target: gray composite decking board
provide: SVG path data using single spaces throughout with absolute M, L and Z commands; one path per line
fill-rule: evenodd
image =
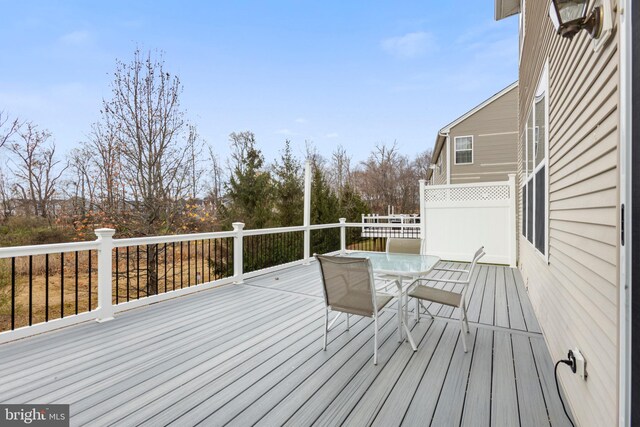
M 482 323 L 492 325 L 494 324 L 495 290 L 496 276 L 496 266 L 489 266 L 483 297 L 481 310 L 479 319 L 479 323 Z
M 506 287 L 505 276 L 506 268 L 498 268 L 496 272 L 495 291 L 495 301 L 494 306 L 495 310 L 494 317 L 494 324 L 497 326 L 508 328 L 510 327 L 509 318 L 509 310 L 510 308 L 508 304 Z
M 123 420 L 128 424 L 137 425 L 151 419 L 159 423 L 163 413 L 175 417 L 181 406 L 189 407 L 190 399 L 197 398 L 203 394 L 219 393 L 245 376 L 250 378 L 256 375 L 258 368 L 268 370 L 270 366 L 276 366 L 308 346 L 318 341 L 322 334 L 317 326 L 321 315 L 317 315 L 269 337 L 236 357 L 230 358 L 221 363 L 214 361 L 208 361 L 205 366 L 199 366 L 189 371 L 187 376 L 180 377 L 162 384 L 163 385 L 118 407 L 118 411 L 113 411 L 93 420 L 92 424 L 114 423 Z M 344 320 L 340 319 L 337 324 L 342 324 Z
M 452 352 L 455 351 L 459 331 L 447 323 L 435 320 L 432 327 L 434 336 L 427 335 L 421 344 L 420 353 L 416 353 L 412 358 L 375 418 L 373 425 L 381 427 L 400 425 L 413 399 L 417 399 L 423 405 L 428 405 L 434 408 L 452 356 Z M 428 394 L 415 394 L 422 381 L 428 382 Z M 438 332 L 440 336 L 436 339 Z
M 469 306 L 467 310 L 467 313 L 469 317 L 469 321 L 479 322 L 479 319 L 482 306 L 482 302 L 484 297 L 484 291 L 488 273 L 488 266 L 484 265 L 480 265 L 480 270 L 474 285 L 474 289 L 473 293 L 469 302 Z
M 167 336 L 151 347 L 137 345 L 137 349 L 133 350 L 127 346 L 124 351 L 103 354 L 104 363 L 99 359 L 82 364 L 74 365 L 66 369 L 64 376 L 58 375 L 55 367 L 50 371 L 38 372 L 42 380 L 29 382 L 30 393 L 24 392 L 8 400 L 30 401 L 46 394 L 48 399 L 55 399 L 55 395 L 63 395 L 67 398 L 71 398 L 66 393 L 69 387 L 77 387 L 79 383 L 86 386 L 94 384 L 101 380 L 114 381 L 119 377 L 113 375 L 119 372 L 126 372 L 127 378 L 132 373 L 145 369 L 144 362 L 149 359 L 156 363 L 166 360 L 176 352 L 184 352 L 185 348 L 182 343 L 190 344 L 196 342 L 194 338 L 212 333 L 212 329 L 207 322 L 201 322 L 195 326 L 189 325 L 188 332 L 183 332 L 178 340 L 171 340 L 172 336 Z M 250 317 L 239 322 L 227 316 L 226 320 L 215 325 L 219 329 L 228 325 L 231 331 L 246 324 L 251 326 Z M 298 301 L 293 296 L 281 302 L 294 308 Z
M 256 383 L 264 379 L 269 375 L 273 376 L 272 372 L 282 372 L 281 361 L 269 359 L 266 363 L 262 364 L 244 375 L 238 376 L 236 380 L 228 383 L 226 381 L 221 384 L 214 384 L 212 388 L 203 389 L 200 393 L 193 393 L 168 407 L 146 420 L 143 424 L 152 426 L 163 425 L 172 422 L 179 425 L 190 415 L 197 415 L 192 412 L 200 412 L 199 418 L 203 418 L 213 414 L 232 400 L 241 396 L 247 397 L 246 391 Z M 295 369 L 297 363 L 311 357 L 321 351 L 320 344 L 303 346 L 299 352 L 287 352 L 282 356 L 289 356 L 284 360 L 291 369 Z M 328 353 L 335 353 L 351 341 L 352 336 L 342 332 L 329 337 L 329 342 L 332 346 Z M 357 334 L 367 329 L 368 321 L 358 321 L 351 329 L 353 334 Z M 316 327 L 312 332 L 318 332 L 318 328 Z M 314 337 L 321 337 L 321 328 L 320 333 Z M 262 384 L 268 383 L 265 379 Z M 304 352 L 301 356 L 300 351 Z M 249 401 L 244 403 L 248 405 Z
M 512 340 L 515 370 L 518 399 L 520 414 L 520 421 L 522 426 L 541 426 L 550 425 L 549 419 L 540 382 L 537 373 L 532 351 L 528 337 L 512 335 Z
M 491 411 L 491 380 L 493 341 L 493 331 L 479 329 L 477 333 L 465 399 L 463 411 L 462 426 L 486 426 L 490 425 Z
M 494 332 L 494 343 L 492 388 L 491 425 L 497 427 L 509 427 L 519 425 L 519 414 L 512 347 L 511 336 L 507 333 Z
M 536 365 L 547 408 L 552 426 L 571 426 L 562 408 L 561 402 L 558 398 L 554 375 L 554 364 L 552 360 L 543 338 L 530 339 Z M 572 415 L 568 406 L 567 411 Z M 566 400 L 563 393 L 563 398 Z
M 520 297 L 517 288 L 518 284 L 515 280 L 513 272 L 507 270 L 505 273 L 505 283 L 509 312 L 510 329 L 521 330 L 527 330 L 527 326 L 524 319 L 524 316 L 520 302 Z
M 101 390 L 75 402 L 76 415 L 87 410 L 87 413 L 77 417 L 81 420 L 94 418 L 110 410 L 118 410 L 122 404 L 170 381 L 176 379 L 182 380 L 188 376 L 191 370 L 197 370 L 202 365 L 212 361 L 221 363 L 242 353 L 273 333 L 269 328 L 275 326 L 282 317 L 294 316 L 282 323 L 283 329 L 291 326 L 306 316 L 303 310 L 293 311 L 289 314 L 285 311 L 273 315 L 273 321 L 268 320 L 275 325 L 266 324 L 264 330 L 257 330 L 251 331 L 251 324 L 247 329 L 254 335 L 245 339 L 230 332 L 232 339 L 225 335 L 209 340 L 205 337 L 201 338 L 202 343 L 185 350 L 179 353 L 179 358 L 171 358 L 133 375 L 103 384 L 102 387 L 108 387 L 108 394 Z
M 22 362 L 29 360 L 34 357 L 51 357 L 56 352 L 61 350 L 60 339 L 75 347 L 79 344 L 88 345 L 102 342 L 113 334 L 118 335 L 124 333 L 122 326 L 123 318 L 132 321 L 144 319 L 146 323 L 153 325 L 156 318 L 162 320 L 162 313 L 169 311 L 173 313 L 179 313 L 184 306 L 192 307 L 196 304 L 204 307 L 207 303 L 207 296 L 211 297 L 213 289 L 197 293 L 198 298 L 191 298 L 180 297 L 171 300 L 172 304 L 170 308 L 162 304 L 155 304 L 116 314 L 116 322 L 99 323 L 91 321 L 86 322 L 47 333 L 0 345 L 0 358 L 8 363 L 18 359 Z M 238 298 L 231 287 L 226 285 L 214 289 L 220 292 L 215 294 L 215 298 L 221 299 L 228 297 L 231 301 Z M 37 345 L 38 351 L 30 355 L 25 355 L 25 351 L 35 348 Z M 66 345 L 63 349 L 69 349 Z
M 295 400 L 296 404 L 304 403 L 308 397 L 309 390 L 313 390 L 333 376 L 337 370 L 351 359 L 356 358 L 363 363 L 372 363 L 373 350 L 372 346 L 373 336 L 371 327 L 358 331 L 357 335 L 346 343 L 340 342 L 343 346 L 334 345 L 327 348 L 326 352 L 316 347 L 310 348 L 310 354 L 300 358 L 290 365 L 271 372 L 212 414 L 204 408 L 201 412 L 192 411 L 182 419 L 178 420 L 178 424 L 204 421 L 208 423 L 238 425 L 242 426 L 256 423 L 274 408 L 278 408 L 278 415 L 282 416 Z M 379 337 L 383 342 L 393 336 L 396 326 L 393 316 L 387 315 Z M 344 333 L 343 337 L 348 338 L 350 333 Z
M 459 349 L 461 345 L 460 340 L 463 336 L 459 335 L 456 347 L 459 351 L 454 351 L 442 386 L 435 407 L 422 407 L 420 400 L 412 403 L 404 419 L 403 425 L 419 425 L 421 416 L 431 421 L 430 425 L 434 426 L 451 425 L 460 425 L 463 412 L 469 375 L 474 354 L 475 344 L 477 337 L 477 329 L 471 331 L 467 336 L 468 340 L 469 352 L 465 353 Z
M 92 346 L 87 349 L 78 348 L 75 352 L 70 352 L 63 355 L 57 355 L 52 359 L 47 358 L 46 361 L 24 362 L 21 366 L 33 366 L 29 377 L 20 372 L 6 375 L 0 382 L 3 392 L 11 390 L 11 381 L 17 381 L 21 387 L 25 381 L 31 381 L 31 376 L 46 377 L 43 373 L 49 369 L 53 372 L 61 371 L 68 365 L 74 370 L 81 370 L 83 365 L 94 366 L 101 363 L 103 359 L 109 362 L 114 361 L 121 353 L 127 357 L 131 349 L 144 345 L 147 351 L 149 345 L 162 345 L 162 341 L 186 331 L 193 333 L 193 324 L 200 326 L 206 325 L 206 321 L 223 321 L 228 318 L 228 314 L 233 312 L 233 308 L 228 306 L 222 306 L 223 310 L 214 312 L 209 312 L 202 310 L 196 312 L 190 316 L 181 317 L 178 325 L 173 325 L 169 328 L 162 327 L 171 323 L 170 319 L 162 323 L 160 327 L 156 325 L 150 327 L 144 339 L 140 339 L 140 335 L 135 333 L 125 334 L 120 339 L 110 340 L 106 337 L 101 346 Z M 35 383 L 31 386 L 42 386 Z M 252 300 L 258 301 L 258 296 Z
M 528 330 L 536 332 L 542 332 L 536 317 L 534 313 L 533 308 L 527 294 L 520 272 L 517 270 L 512 270 L 517 291 L 518 291 L 519 299 L 526 324 Z
M 414 354 L 406 341 L 398 344 L 395 304 L 382 313 L 378 366 L 372 364 L 373 332 L 370 319 L 353 317 L 350 332 L 344 331 L 344 318 L 339 320 L 330 334 L 328 352 L 321 352 L 323 314 L 322 293 L 318 265 L 299 265 L 247 279 L 243 285 L 226 285 L 120 313 L 114 321 L 102 324 L 90 322 L 0 346 L 0 359 L 10 362 L 0 365 L 0 401 L 9 394 L 71 405 L 71 425 L 164 425 L 174 420 L 176 425 L 189 425 L 204 419 L 203 425 L 241 424 L 280 424 L 288 420 L 291 425 L 337 425 L 348 419 L 350 424 L 403 425 L 459 425 L 463 419 L 479 424 L 510 425 L 518 412 L 523 425 L 547 424 L 569 426 L 555 390 L 552 363 L 518 270 L 482 264 L 474 273 L 469 289 L 470 309 L 478 319 L 470 318 L 469 352 L 463 354 L 456 309 L 438 307 L 436 320 L 423 316 L 417 327 L 410 316 L 409 324 L 419 348 Z M 434 272 L 429 275 L 437 287 L 458 291 L 460 287 L 437 280 L 461 274 Z M 468 264 L 445 262 L 438 267 L 468 268 Z M 18 381 L 21 376 L 30 380 L 22 386 Z
M 412 352 L 406 343 L 398 346 L 392 336 L 380 349 L 379 358 L 377 367 L 370 363 L 360 363 L 359 369 L 355 370 L 355 375 L 348 373 L 350 368 L 347 364 L 340 369 L 348 374 L 344 375 L 339 371 L 330 380 L 325 383 L 301 406 L 296 411 L 287 421 L 285 425 L 291 426 L 310 425 L 333 425 L 342 424 L 353 408 L 365 394 L 370 395 L 373 391 L 372 386 L 381 376 L 394 370 L 403 368 L 403 357 L 398 357 L 400 353 Z M 431 340 L 430 335 L 432 336 L 431 321 L 413 329 L 414 336 L 419 339 L 426 335 L 425 340 Z M 268 425 L 269 419 L 265 418 L 263 425 Z M 348 363 L 359 363 L 353 359 Z M 277 417 L 270 420 L 277 423 Z M 425 347 L 425 352 L 429 350 Z
M 414 357 L 415 353 L 409 345 L 405 343 L 399 347 L 392 345 L 396 343 L 390 343 L 389 347 L 395 347 L 395 351 L 390 355 L 386 365 L 380 370 L 372 365 L 366 366 L 360 371 L 358 380 L 368 377 L 374 381 L 364 380 L 370 382 L 366 391 L 357 402 L 352 410 L 344 421 L 345 425 L 370 425 L 389 394 L 393 389 L 402 373 L 404 372 L 409 361 Z M 412 331 L 417 343 L 421 343 L 428 332 L 430 332 L 433 325 L 430 321 L 429 325 L 425 323 L 420 323 L 415 326 Z M 434 329 L 434 337 L 430 336 L 430 340 L 439 339 L 438 331 Z

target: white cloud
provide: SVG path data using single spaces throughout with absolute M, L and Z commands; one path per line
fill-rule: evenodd
M 90 41 L 91 37 L 90 32 L 83 30 L 78 30 L 66 34 L 60 37 L 58 40 L 64 44 L 75 46 L 79 46 L 86 45 Z
M 280 129 L 275 132 L 276 134 L 287 135 L 291 135 L 295 134 L 289 129 L 285 128 L 284 129 Z
M 340 135 L 338 133 L 334 132 L 330 133 L 329 133 L 324 136 L 327 138 L 336 138 Z
M 295 122 L 299 124 L 304 124 L 308 123 L 308 120 L 305 118 L 299 118 L 295 119 Z
M 396 57 L 405 59 L 418 57 L 435 48 L 435 44 L 433 40 L 433 36 L 429 33 L 421 31 L 419 32 L 413 32 L 400 36 L 388 38 L 381 42 L 381 48 L 389 54 Z

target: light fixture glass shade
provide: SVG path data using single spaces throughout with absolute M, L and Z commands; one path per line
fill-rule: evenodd
M 553 0 L 557 11 L 559 21 L 561 25 L 565 25 L 575 21 L 582 21 L 586 18 L 588 2 L 587 0 Z

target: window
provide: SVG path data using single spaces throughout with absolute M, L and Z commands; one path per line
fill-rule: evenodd
M 473 163 L 473 136 L 464 136 L 462 137 L 455 137 L 455 164 L 469 164 Z
M 548 119 L 547 68 L 545 67 L 527 119 L 525 132 L 522 138 L 523 151 L 522 214 L 522 233 L 537 250 L 548 259 L 547 238 L 548 178 L 547 174 L 548 138 L 547 127 Z

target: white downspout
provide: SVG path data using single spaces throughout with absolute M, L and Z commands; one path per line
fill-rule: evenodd
M 450 145 L 450 140 L 449 131 L 445 132 L 441 131 L 439 131 L 439 135 L 445 137 L 446 139 L 445 143 L 446 149 L 447 172 L 447 179 L 446 184 L 449 185 L 451 184 L 451 169 L 450 152 L 451 154 Z

